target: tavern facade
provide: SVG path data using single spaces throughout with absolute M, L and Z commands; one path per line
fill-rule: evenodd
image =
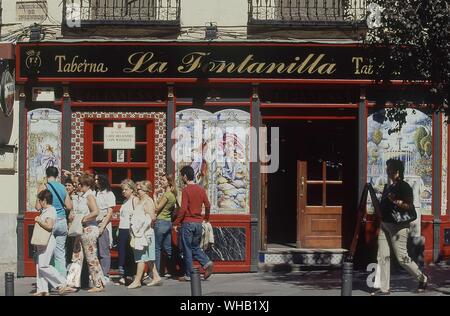
M 371 182 L 378 191 L 386 181 L 384 161 L 395 156 L 406 163 L 406 179 L 413 187 L 418 211 L 421 215 L 414 225 L 412 237 L 417 249 L 423 246 L 424 262 L 438 261 L 450 254 L 450 246 L 445 238 L 450 231 L 450 219 L 446 212 L 448 197 L 448 129 L 440 115 L 423 111 L 418 107 L 423 95 L 420 86 L 405 85 L 399 77 L 389 86 L 379 86 L 370 79 L 373 65 L 369 63 L 369 53 L 358 40 L 365 31 L 365 1 L 356 1 L 351 9 L 342 1 L 263 1 L 227 1 L 226 7 L 218 1 L 140 1 L 118 8 L 113 1 L 103 0 L 103 9 L 74 0 L 65 0 L 61 26 L 61 37 L 47 40 L 19 41 L 16 46 L 16 78 L 20 125 L 18 235 L 18 275 L 33 275 L 34 267 L 29 239 L 35 213 L 33 209 L 36 190 L 48 162 L 64 169 L 94 170 L 108 175 L 120 205 L 120 181 L 126 178 L 137 180 L 149 179 L 159 190 L 159 179 L 165 172 L 176 173 L 186 163 L 194 167 L 197 182 L 206 188 L 212 205 L 211 221 L 215 230 L 216 244 L 209 251 L 218 272 L 243 272 L 273 269 L 287 264 L 292 268 L 307 265 L 339 265 L 350 245 L 355 225 L 357 203 L 366 182 Z M 391 123 L 382 121 L 385 104 L 399 98 L 408 98 L 417 111 L 408 111 L 408 124 L 399 134 L 388 134 Z M 105 147 L 105 130 L 121 123 L 136 130 L 134 144 L 130 149 Z M 357 263 L 362 267 L 375 260 L 375 220 L 370 216 L 358 249 Z M 192 133 L 199 125 L 201 140 L 187 140 L 173 130 L 177 127 Z M 207 159 L 206 154 L 211 147 L 223 157 L 240 157 L 232 162 Z M 267 165 L 278 166 L 272 173 L 261 172 Z M 258 135 L 242 132 L 251 127 L 258 128 Z M 67 9 L 74 6 L 81 9 L 76 17 Z M 114 217 L 112 225 L 117 226 L 119 217 Z M 213 147 L 214 139 L 219 139 L 218 146 Z M 206 133 L 214 128 L 214 136 Z M 267 130 L 267 146 L 263 136 Z M 117 14 L 121 10 L 129 15 Z

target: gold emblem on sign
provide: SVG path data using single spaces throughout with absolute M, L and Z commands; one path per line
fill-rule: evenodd
M 31 69 L 32 68 L 37 69 L 35 68 L 40 68 L 42 64 L 42 61 L 40 56 L 41 52 L 39 51 L 33 50 L 30 50 L 26 51 L 26 57 L 25 62 L 27 69 Z

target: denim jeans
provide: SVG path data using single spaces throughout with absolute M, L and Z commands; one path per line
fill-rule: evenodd
M 207 266 L 210 260 L 200 247 L 201 238 L 202 234 L 202 223 L 189 222 L 187 223 L 183 223 L 181 229 L 181 242 L 183 251 L 185 268 L 185 273 L 187 277 L 190 277 L 193 267 L 193 259 L 198 260 L 203 267 Z
M 157 219 L 154 229 L 155 233 L 155 249 L 156 267 L 159 274 L 162 274 L 160 261 L 161 259 L 161 250 L 164 249 L 167 255 L 169 263 L 169 267 L 171 266 L 172 258 L 172 245 L 171 241 L 172 233 L 171 235 L 172 229 L 172 224 L 170 221 L 162 220 Z
M 103 231 L 102 235 L 99 236 L 97 241 L 98 245 L 98 258 L 100 262 L 104 276 L 107 277 L 109 276 L 111 262 L 110 247 L 109 231 L 107 227 Z
M 53 234 L 55 238 L 56 242 L 56 246 L 54 252 L 54 264 L 57 271 L 65 278 L 67 273 L 66 266 L 66 241 L 68 233 L 68 229 L 67 222 L 66 218 L 57 218 L 54 229 Z

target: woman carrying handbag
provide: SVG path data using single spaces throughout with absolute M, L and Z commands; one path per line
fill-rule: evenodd
M 96 219 L 98 215 L 99 211 L 92 188 L 94 187 L 94 179 L 91 175 L 85 174 L 79 178 L 80 188 L 80 194 L 79 199 L 73 212 L 69 217 L 69 221 L 74 221 L 77 216 L 82 224 L 82 230 L 81 235 L 75 238 L 71 268 L 69 271 L 67 278 L 68 287 L 66 291 L 73 292 L 77 290 L 76 288 L 80 287 L 81 271 L 84 255 L 88 264 L 89 273 L 94 286 L 87 292 L 99 292 L 104 291 L 104 286 L 103 273 L 97 255 L 97 240 L 99 232 Z
M 48 284 L 50 283 L 53 287 L 58 289 L 60 294 L 64 293 L 66 284 L 65 285 L 65 280 L 62 276 L 50 263 L 56 244 L 56 240 L 52 232 L 53 232 L 56 220 L 56 209 L 52 206 L 53 200 L 52 193 L 48 190 L 44 190 L 39 193 L 37 197 L 42 207 L 42 211 L 40 216 L 35 217 L 35 223 L 45 230 L 50 233 L 47 245 L 37 245 L 36 248 L 37 261 L 36 268 L 37 273 L 36 278 L 36 284 L 37 288 L 36 293 L 32 294 L 35 296 L 49 296 Z
M 385 187 L 380 203 L 381 215 L 381 229 L 378 238 L 378 251 L 377 258 L 380 270 L 380 289 L 370 294 L 373 296 L 390 295 L 390 253 L 393 252 L 401 267 L 403 268 L 418 281 L 418 285 L 417 292 L 424 292 L 428 284 L 429 279 L 419 268 L 415 262 L 409 257 L 407 249 L 407 242 L 409 231 L 410 223 L 418 217 L 413 203 L 413 191 L 409 184 L 404 181 L 404 166 L 402 161 L 395 159 L 390 159 L 385 162 L 387 167 L 386 171 L 391 184 Z

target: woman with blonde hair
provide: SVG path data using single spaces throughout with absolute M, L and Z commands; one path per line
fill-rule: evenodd
M 76 215 L 83 216 L 81 221 L 83 226 L 83 232 L 81 236 L 77 236 L 75 240 L 72 258 L 72 265 L 79 265 L 79 269 L 70 269 L 67 279 L 70 287 L 69 291 L 74 291 L 76 287 L 80 287 L 81 270 L 84 254 L 88 264 L 90 276 L 94 286 L 87 292 L 97 292 L 104 291 L 104 283 L 103 274 L 100 263 L 97 256 L 97 241 L 99 234 L 96 218 L 99 213 L 99 209 L 97 205 L 93 190 L 95 181 L 91 175 L 84 174 L 79 177 L 80 191 L 79 199 L 68 220 L 73 221 Z
M 166 174 L 161 179 L 161 184 L 164 190 L 164 192 L 159 200 L 157 198 L 155 193 L 154 196 L 154 200 L 157 201 L 156 206 L 156 211 L 157 217 L 155 227 L 155 236 L 156 242 L 155 246 L 156 258 L 156 268 L 161 276 L 163 273 L 160 262 L 161 256 L 161 250 L 164 249 L 166 253 L 168 262 L 169 273 L 173 274 L 174 272 L 172 250 L 172 219 L 177 203 L 177 193 L 174 176 Z
M 130 219 L 133 211 L 139 199 L 136 196 L 136 184 L 130 179 L 126 179 L 121 182 L 122 195 L 124 196 L 126 200 L 123 203 L 120 209 L 120 215 L 118 241 L 119 265 L 119 273 L 121 276 L 119 283 L 125 285 L 127 276 L 132 275 L 129 270 L 127 263 L 129 257 L 132 256 L 132 250 L 130 246 Z
M 127 288 L 132 289 L 141 287 L 142 278 L 144 274 L 145 264 L 149 262 L 149 271 L 152 271 L 153 281 L 146 286 L 152 286 L 161 285 L 161 279 L 154 264 L 155 258 L 155 237 L 152 225 L 156 218 L 154 201 L 150 196 L 152 189 L 150 181 L 140 181 L 136 185 L 139 200 L 132 214 L 130 231 L 132 238 L 132 245 L 134 249 L 134 257 L 137 264 L 137 270 L 135 278 L 132 284 Z

